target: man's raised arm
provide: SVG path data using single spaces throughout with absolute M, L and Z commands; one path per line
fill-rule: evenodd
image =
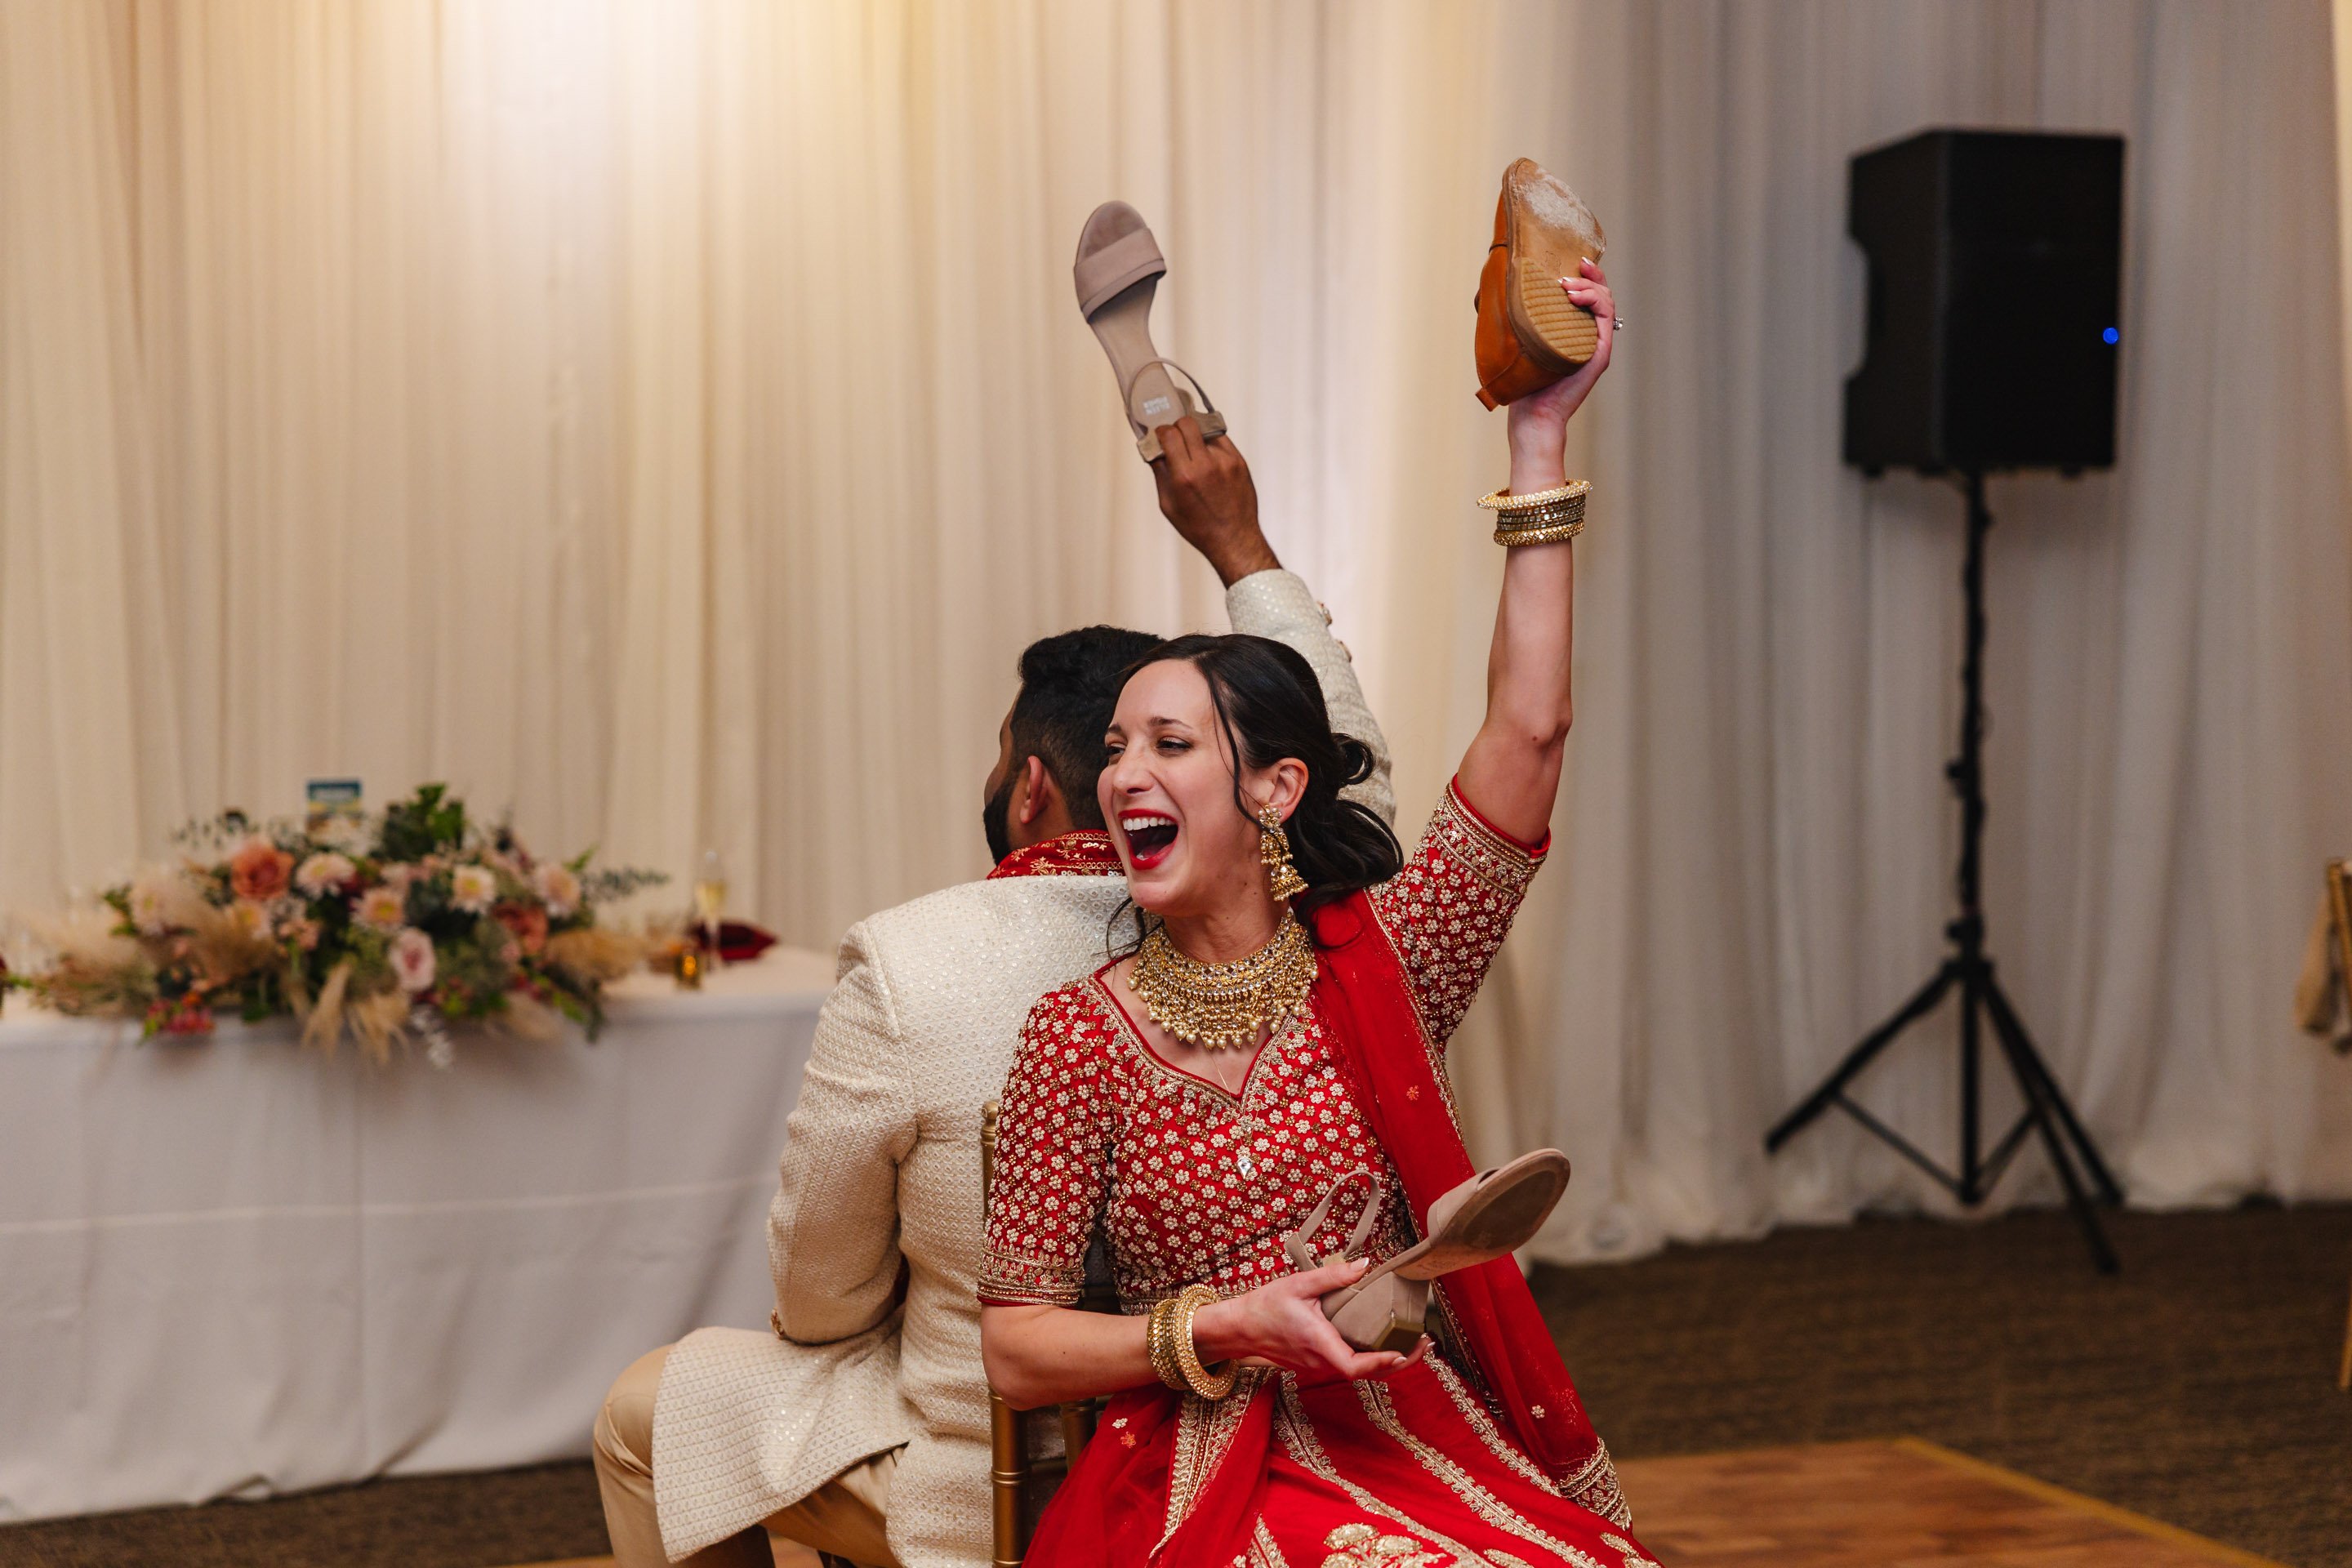
M 1246 463 L 1228 436 L 1203 442 L 1195 423 L 1190 417 L 1158 431 L 1164 456 L 1151 463 L 1161 509 L 1178 532 L 1206 558 L 1223 584 L 1231 630 L 1280 641 L 1303 655 L 1318 678 L 1334 730 L 1362 741 L 1371 752 L 1375 766 L 1367 780 L 1343 792 L 1393 826 L 1395 816 L 1389 747 L 1362 692 L 1350 657 L 1330 632 L 1328 616 L 1302 579 L 1283 568 L 1260 529 L 1255 487 Z

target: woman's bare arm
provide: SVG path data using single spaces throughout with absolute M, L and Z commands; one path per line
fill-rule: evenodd
M 1544 837 L 1557 794 L 1571 714 L 1570 677 L 1573 574 L 1572 543 L 1564 542 L 1508 549 L 1489 661 L 1486 713 L 1459 767 L 1462 791 L 1481 814 L 1504 832 L 1531 844 Z M 1574 374 L 1511 405 L 1508 416 L 1511 493 L 1529 494 L 1563 484 L 1566 424 L 1608 365 L 1613 341 L 1613 301 L 1600 267 L 1583 262 L 1581 278 L 1563 283 L 1570 301 L 1592 310 L 1600 322 L 1600 343 L 1591 359 Z
M 982 1307 L 982 1359 L 990 1385 L 1016 1408 L 1028 1409 L 1158 1383 L 1146 1346 L 1146 1319 L 1041 1305 L 995 1305 Z M 1409 1358 L 1391 1352 L 1359 1352 L 1343 1341 L 1321 1310 L 1319 1297 L 1360 1277 L 1367 1264 L 1359 1258 L 1290 1275 L 1243 1294 L 1202 1307 L 1192 1319 L 1193 1344 L 1202 1362 L 1210 1364 L 1239 1359 L 1360 1379 L 1393 1372 L 1422 1355 L 1427 1342 Z

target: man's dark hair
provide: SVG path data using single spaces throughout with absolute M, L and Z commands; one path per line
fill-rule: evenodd
M 1031 755 L 1039 756 L 1065 799 L 1074 824 L 1080 827 L 1104 827 L 1096 790 L 1105 757 L 1105 738 L 1128 668 L 1162 640 L 1143 632 L 1097 625 L 1044 637 L 1030 645 L 1019 658 L 1020 688 L 1009 718 L 1014 767 Z

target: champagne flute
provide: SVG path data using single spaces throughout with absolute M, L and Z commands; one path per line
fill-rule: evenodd
M 720 963 L 719 930 L 726 901 L 727 879 L 723 859 L 717 848 L 709 848 L 702 856 L 699 873 L 694 887 L 694 897 L 697 914 L 706 934 L 709 964 L 715 967 Z

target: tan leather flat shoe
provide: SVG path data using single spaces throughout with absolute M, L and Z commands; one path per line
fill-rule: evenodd
M 1078 306 L 1109 358 L 1139 451 L 1147 463 L 1161 456 L 1156 430 L 1190 415 L 1196 417 L 1203 440 L 1223 434 L 1227 426 L 1192 374 L 1160 355 L 1150 339 L 1149 317 L 1158 281 L 1167 271 L 1167 264 L 1141 216 L 1129 205 L 1114 201 L 1098 205 L 1083 226 L 1073 269 Z M 1200 395 L 1199 404 L 1169 373 L 1181 374 Z
M 1580 262 L 1602 257 L 1606 241 L 1597 219 L 1575 194 L 1529 159 L 1520 158 L 1505 170 L 1492 241 L 1477 289 L 1475 344 L 1480 401 L 1490 409 L 1517 401 L 1557 382 L 1590 360 L 1599 346 L 1598 324 L 1590 311 L 1569 301 L 1560 280 L 1580 277 Z
M 1360 1350 L 1409 1353 L 1424 1331 L 1431 1280 L 1509 1254 L 1533 1238 L 1562 1194 L 1571 1173 L 1569 1160 L 1560 1151 L 1542 1149 L 1479 1173 L 1439 1196 L 1429 1207 L 1427 1237 L 1371 1268 L 1363 1279 L 1322 1297 L 1326 1315 L 1347 1342 Z M 1371 1235 L 1385 1195 L 1377 1176 L 1361 1169 L 1339 1179 L 1298 1229 L 1285 1238 L 1285 1247 L 1296 1268 L 1303 1271 L 1332 1259 L 1313 1258 L 1309 1245 L 1340 1191 L 1360 1177 L 1373 1184 L 1372 1194 L 1339 1257 L 1358 1257 Z

